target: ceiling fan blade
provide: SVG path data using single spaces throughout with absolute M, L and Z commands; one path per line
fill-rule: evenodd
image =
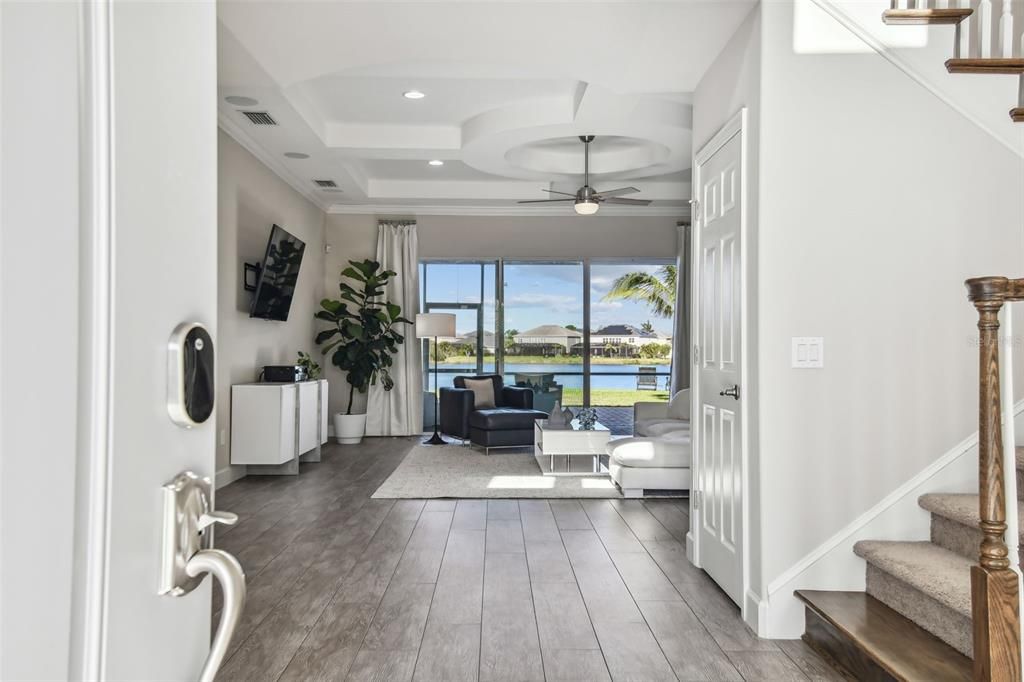
M 612 197 L 601 200 L 605 203 L 614 204 L 629 205 L 646 206 L 651 204 L 651 200 Z
M 614 197 L 632 193 L 640 192 L 640 190 L 634 187 L 625 187 L 606 191 L 597 191 L 597 194 L 602 197 Z
M 516 202 L 520 204 L 541 203 L 566 202 L 575 200 L 572 198 L 567 198 L 565 199 L 557 199 L 535 200 L 525 200 Z
M 557 194 L 575 198 L 576 195 L 572 193 L 569 193 L 558 191 L 547 189 L 545 189 L 541 190 L 552 194 Z

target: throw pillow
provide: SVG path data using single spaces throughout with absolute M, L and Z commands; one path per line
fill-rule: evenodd
M 474 410 L 486 409 L 495 408 L 494 382 L 490 379 L 465 379 L 465 384 L 466 388 L 473 391 L 474 397 Z
M 684 389 L 677 392 L 671 399 L 668 408 L 668 417 L 672 419 L 690 420 L 690 410 L 689 389 Z

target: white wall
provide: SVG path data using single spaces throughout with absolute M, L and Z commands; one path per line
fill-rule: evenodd
M 642 217 L 576 216 L 568 206 L 566 217 L 468 216 L 407 215 L 398 217 L 417 220 L 420 258 L 625 258 L 629 257 L 674 258 L 677 252 L 677 219 L 670 217 Z M 340 272 L 349 261 L 376 257 L 377 216 L 332 214 L 327 216 L 326 241 L 332 252 L 326 256 L 324 288 L 328 296 L 336 297 Z M 348 389 L 343 374 L 331 366 L 326 373 L 330 383 L 330 408 L 332 412 L 343 410 L 347 402 Z M 365 405 L 365 396 L 356 395 L 355 407 L 362 410 Z
M 72 3 L 0 3 L 0 227 L 0 525 L 0 680 L 67 679 L 69 663 L 76 459 L 78 292 L 78 7 Z
M 230 388 L 231 384 L 255 381 L 261 367 L 270 364 L 294 364 L 298 350 L 314 351 L 314 315 L 323 293 L 324 271 L 324 213 L 283 181 L 224 132 L 219 130 L 218 140 L 219 194 L 218 239 L 217 464 L 218 486 L 245 474 L 243 466 L 230 466 Z M 243 262 L 261 262 L 273 223 L 278 224 L 306 242 L 306 248 L 288 321 L 280 322 L 251 319 L 248 313 L 252 294 L 242 289 Z
M 718 56 L 699 84 L 694 95 L 694 150 L 699 151 L 740 109 L 747 108 L 747 229 L 746 238 L 749 272 L 747 298 L 748 307 L 744 327 L 750 349 L 757 349 L 758 286 L 756 287 L 759 232 L 759 193 L 761 121 L 761 7 L 756 6 Z M 758 437 L 758 414 L 745 415 L 750 438 L 748 456 L 748 519 L 750 590 L 758 601 L 764 593 L 762 563 L 760 498 Z M 757 397 L 758 392 L 757 356 L 748 358 L 749 385 L 743 388 L 747 395 Z
M 792 2 L 763 4 L 761 115 L 760 231 L 758 269 L 759 308 L 760 454 L 763 470 L 762 511 L 765 583 L 771 581 L 976 429 L 977 349 L 974 342 L 976 315 L 966 299 L 962 281 L 969 276 L 1021 273 L 1024 171 L 1020 159 L 877 54 L 796 54 Z M 826 366 L 821 370 L 790 369 L 791 336 L 825 336 Z M 771 600 L 792 598 L 780 592 Z

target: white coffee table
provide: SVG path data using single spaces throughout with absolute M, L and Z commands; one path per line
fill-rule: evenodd
M 600 463 L 600 456 L 606 454 L 606 446 L 610 437 L 610 429 L 599 423 L 595 423 L 592 429 L 581 429 L 578 420 L 573 420 L 571 428 L 548 428 L 548 420 L 536 420 L 535 425 L 535 457 L 544 475 L 559 476 L 599 476 L 608 475 L 608 470 Z

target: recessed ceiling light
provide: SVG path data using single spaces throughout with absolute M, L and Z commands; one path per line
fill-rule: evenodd
M 308 154 L 297 152 L 287 152 L 283 155 L 288 158 L 295 159 L 307 159 L 311 156 Z
M 416 90 L 411 90 L 403 93 L 403 96 L 408 99 L 421 99 L 427 96 L 423 92 Z
M 427 163 L 431 166 L 443 166 L 444 164 L 445 163 L 441 160 L 435 159 L 431 160 Z
M 254 106 L 258 104 L 258 100 L 252 98 L 241 96 L 229 96 L 224 99 L 229 103 L 238 106 Z

